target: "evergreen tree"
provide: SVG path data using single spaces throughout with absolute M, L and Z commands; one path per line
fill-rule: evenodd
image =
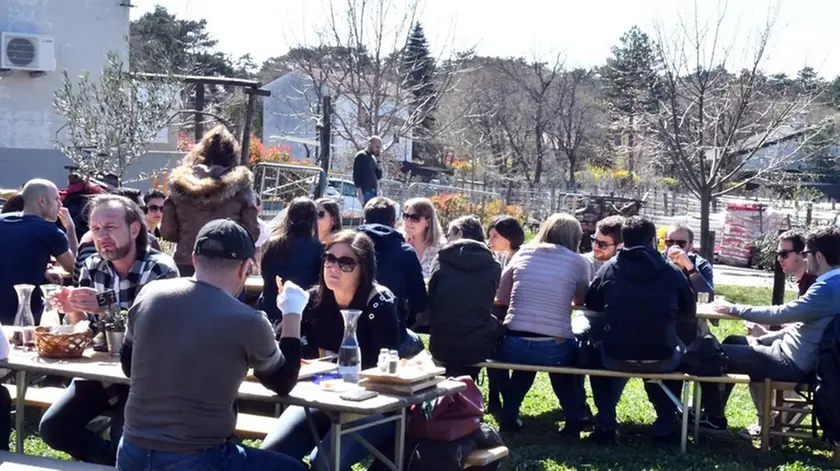
M 606 87 L 606 99 L 610 105 L 611 117 L 615 131 L 621 136 L 626 136 L 628 141 L 628 170 L 635 171 L 635 162 L 634 149 L 637 143 L 637 128 L 639 117 L 644 113 L 655 111 L 658 101 L 658 73 L 661 69 L 661 62 L 648 35 L 635 26 L 620 37 L 620 44 L 612 48 L 612 54 L 601 71 Z
M 435 155 L 432 145 L 427 140 L 431 135 L 436 122 L 433 114 L 437 93 L 434 83 L 435 63 L 430 53 L 428 43 L 422 26 L 419 22 L 414 24 L 402 60 L 402 70 L 405 89 L 410 90 L 414 98 L 411 107 L 411 112 L 420 114 L 424 117 L 413 131 L 414 141 L 412 153 L 412 159 L 426 161 Z

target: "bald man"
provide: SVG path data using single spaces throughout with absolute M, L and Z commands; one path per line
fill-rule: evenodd
M 71 248 L 76 245 L 75 228 L 66 210 L 62 208 L 57 187 L 49 180 L 36 179 L 28 181 L 23 189 L 24 211 L 0 215 L 0 324 L 9 325 L 13 323 L 19 303 L 13 285 L 22 284 L 40 285 L 46 282 L 47 265 L 51 257 L 55 257 L 58 263 L 67 271 L 72 273 L 75 257 Z M 38 323 L 43 307 L 40 291 L 36 290 L 32 300 L 33 315 Z M 71 240 L 55 223 L 60 218 Z
M 353 179 L 359 201 L 362 207 L 371 199 L 378 195 L 378 182 L 382 177 L 382 173 L 376 158 L 380 156 L 383 145 L 381 138 L 372 135 L 369 139 L 367 148 L 357 153 L 354 159 L 353 170 Z

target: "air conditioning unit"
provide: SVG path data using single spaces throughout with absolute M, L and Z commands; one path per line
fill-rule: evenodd
M 53 37 L 49 36 L 19 33 L 3 32 L 0 35 L 0 69 L 21 70 L 36 72 L 52 72 L 56 70 L 55 51 L 55 41 Z

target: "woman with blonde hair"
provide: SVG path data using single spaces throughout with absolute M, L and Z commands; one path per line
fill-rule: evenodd
M 191 276 L 193 272 L 192 253 L 197 234 L 204 225 L 212 220 L 229 218 L 243 225 L 257 241 L 260 233 L 256 200 L 253 190 L 253 175 L 247 167 L 240 164 L 240 146 L 232 134 L 224 126 L 218 126 L 207 132 L 204 136 L 184 158 L 179 167 L 173 170 L 169 179 L 170 195 L 164 202 L 160 233 L 163 239 L 177 244 L 174 259 L 182 276 Z
M 443 231 L 432 203 L 428 198 L 412 198 L 405 202 L 402 213 L 403 221 L 403 231 L 407 243 L 415 249 L 422 268 L 424 280 L 428 281 L 431 276 L 432 271 L 438 252 L 445 242 Z
M 589 265 L 578 252 L 582 234 L 580 223 L 571 214 L 557 213 L 548 218 L 542 225 L 533 242 L 521 247 L 504 269 L 496 296 L 496 303 L 509 306 L 504 322 L 507 331 L 499 347 L 497 358 L 504 362 L 545 366 L 574 366 L 578 347 L 571 326 L 572 302 L 583 304 L 589 283 Z M 552 387 L 564 411 L 566 421 L 562 434 L 573 438 L 576 431 L 578 436 L 584 422 L 577 376 L 550 374 Z M 516 430 L 520 429 L 519 409 L 535 378 L 535 372 L 514 371 L 502 390 L 503 401 L 500 422 L 503 429 Z

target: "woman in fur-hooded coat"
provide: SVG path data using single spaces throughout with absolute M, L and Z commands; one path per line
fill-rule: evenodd
M 170 194 L 164 203 L 163 214 L 160 230 L 162 238 L 177 244 L 174 258 L 182 276 L 193 274 L 192 253 L 197 233 L 207 223 L 215 219 L 229 218 L 242 224 L 256 240 L 260 232 L 255 197 L 253 190 L 253 175 L 247 167 L 240 165 L 240 147 L 231 133 L 220 125 L 205 134 L 201 141 L 184 158 L 180 166 L 173 170 L 169 179 Z

